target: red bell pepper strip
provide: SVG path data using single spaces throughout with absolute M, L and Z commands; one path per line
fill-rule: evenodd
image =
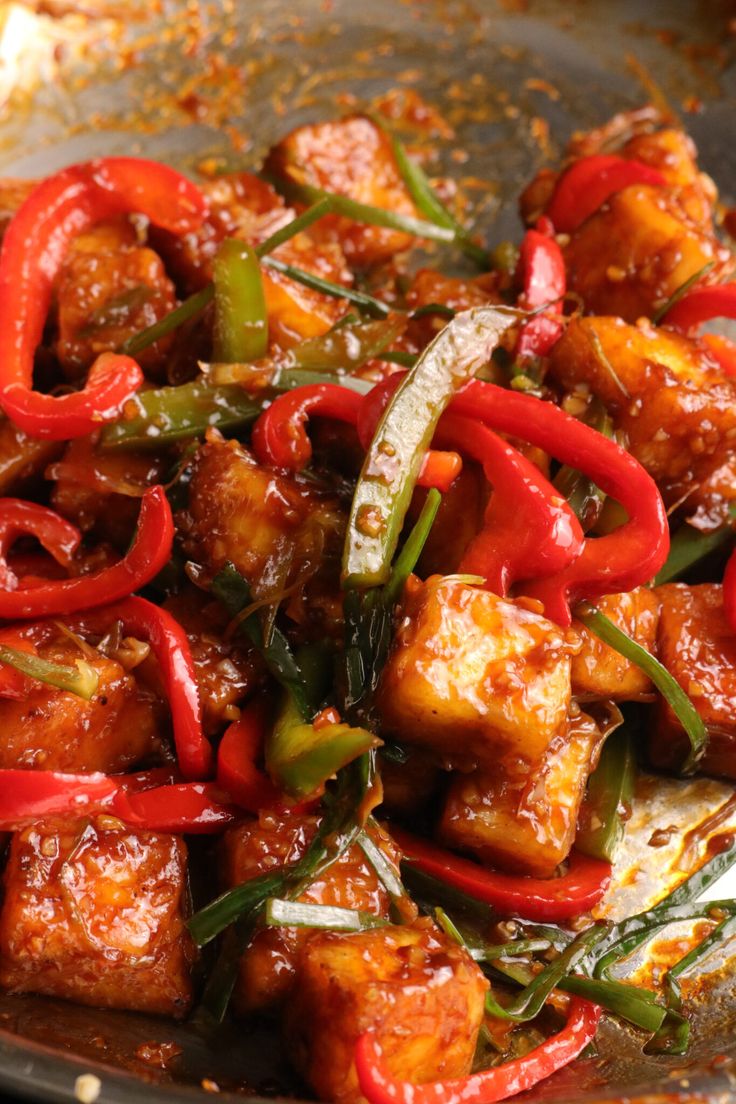
M 112 803 L 112 813 L 130 826 L 150 831 L 193 834 L 211 834 L 220 832 L 237 817 L 237 809 L 226 802 L 226 797 L 216 785 L 210 782 L 189 782 L 161 786 L 133 793 L 122 786 L 115 794 Z
M 632 589 L 651 580 L 664 563 L 669 549 L 669 533 L 666 512 L 656 484 L 633 456 L 617 444 L 549 402 L 480 381 L 471 381 L 453 400 L 450 411 L 481 421 L 496 430 L 529 441 L 592 479 L 605 492 L 621 504 L 628 514 L 627 522 L 609 535 L 585 540 L 580 556 L 557 574 L 524 585 L 524 593 L 543 601 L 546 616 L 563 626 L 571 624 L 570 603 Z
M 81 539 L 81 534 L 77 527 L 53 511 L 39 504 L 12 498 L 0 499 L 0 586 L 9 590 L 17 588 L 17 577 L 7 563 L 7 556 L 15 540 L 21 536 L 34 536 L 46 551 L 62 566 L 68 567 Z
M 572 998 L 565 1027 L 523 1056 L 462 1078 L 418 1084 L 394 1078 L 383 1061 L 381 1048 L 373 1031 L 365 1032 L 357 1041 L 355 1051 L 355 1065 L 361 1092 L 371 1104 L 492 1104 L 529 1089 L 575 1059 L 595 1037 L 602 1010 L 599 1006 L 580 998 Z
M 567 873 L 557 878 L 543 879 L 526 876 L 516 876 L 487 869 L 472 861 L 458 856 L 392 825 L 391 831 L 406 860 L 422 871 L 490 905 L 503 915 L 536 921 L 560 921 L 586 912 L 601 899 L 610 881 L 611 867 L 609 863 L 583 855 L 573 850 L 570 855 Z
M 187 636 L 183 628 L 166 610 L 138 596 L 131 596 L 115 604 L 96 609 L 84 618 L 85 623 L 99 623 L 107 628 L 117 621 L 121 622 L 125 632 L 149 643 L 158 663 L 170 708 L 179 770 L 186 780 L 199 780 L 208 775 L 212 764 L 212 749 L 202 730 L 201 707 L 195 670 Z
M 262 751 L 269 722 L 272 718 L 272 709 L 266 698 L 255 698 L 244 708 L 239 719 L 228 727 L 219 745 L 217 763 L 217 782 L 243 808 L 254 813 L 263 808 L 273 807 L 282 803 L 281 795 L 265 772 L 256 767 L 256 759 Z
M 359 425 L 363 404 L 369 401 L 375 388 L 364 397 L 337 385 L 322 384 L 299 387 L 276 398 L 255 424 L 252 436 L 252 448 L 259 462 L 295 472 L 303 470 L 311 461 L 312 447 L 306 432 L 306 423 L 310 415 L 319 415 L 341 421 L 354 426 Z M 437 488 L 445 492 L 460 472 L 461 462 L 458 454 L 437 454 L 429 451 L 417 481 L 420 486 Z
M 81 816 L 108 804 L 118 789 L 121 780 L 101 773 L 78 774 L 49 771 L 14 769 L 0 770 L 0 830 L 16 830 L 27 822 L 55 814 L 75 813 Z
M 666 187 L 667 182 L 661 173 L 642 162 L 613 155 L 594 155 L 577 160 L 562 173 L 558 180 L 546 214 L 558 232 L 572 233 L 607 200 L 615 193 L 632 184 L 642 184 Z
M 458 568 L 460 572 L 483 576 L 487 588 L 504 597 L 517 580 L 534 579 L 558 573 L 576 559 L 582 549 L 584 537 L 579 521 L 566 501 L 533 464 L 511 445 L 481 423 L 450 412 L 442 416 L 435 437 L 436 442 L 445 447 L 455 447 L 481 464 L 493 491 L 485 513 L 483 529 L 470 543 Z
M 0 255 L 0 347 L 4 351 L 0 373 L 0 408 L 31 436 L 63 440 L 93 432 L 103 422 L 112 420 L 144 380 L 141 370 L 132 358 L 104 352 L 93 365 L 83 390 L 58 397 L 33 390 L 33 357 L 42 335 L 56 277 L 72 238 L 99 221 L 126 212 L 141 212 L 157 225 L 176 234 L 190 233 L 200 225 L 205 213 L 205 201 L 199 189 L 168 166 L 132 158 L 106 158 L 72 166 L 42 181 L 19 208 L 5 234 Z
M 661 320 L 661 324 L 674 328 L 683 332 L 690 332 L 705 322 L 717 318 L 725 318 L 736 319 L 736 282 L 717 285 L 696 286 L 671 307 Z
M 551 309 L 559 315 L 561 311 L 560 301 L 566 292 L 566 275 L 564 259 L 560 248 L 554 238 L 537 229 L 531 229 L 526 232 L 521 245 L 516 277 L 523 290 L 518 302 L 519 307 L 526 310 L 534 310 L 548 303 L 552 305 Z M 559 338 L 564 328 L 562 318 L 539 313 L 521 326 L 515 349 L 516 359 L 546 356 Z
M 0 619 L 23 619 L 77 613 L 127 596 L 150 581 L 169 562 L 174 534 L 172 513 L 163 488 L 155 486 L 148 489 L 142 497 L 137 529 L 132 546 L 123 558 L 116 563 L 93 574 L 64 579 L 40 582 L 25 589 L 19 588 L 17 579 L 5 564 L 4 589 L 0 591 Z M 72 546 L 76 530 L 56 514 L 28 503 L 29 509 L 24 516 L 32 521 L 23 531 L 39 536 L 42 526 L 46 526 L 44 533 L 50 544 L 49 550 L 64 555 Z M 2 507 L 0 503 L 0 526 L 2 522 Z

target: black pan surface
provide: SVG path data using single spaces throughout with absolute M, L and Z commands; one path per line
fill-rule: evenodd
M 430 171 L 460 179 L 474 206 L 473 216 L 491 243 L 521 234 L 515 206 L 520 187 L 542 164 L 554 162 L 572 131 L 600 124 L 617 111 L 632 108 L 661 93 L 682 116 L 725 200 L 735 200 L 736 6 L 724 0 L 391 0 L 206 0 L 196 1 L 48 0 L 39 4 L 0 3 L 0 173 L 34 177 L 90 156 L 113 153 L 141 154 L 165 160 L 189 171 L 253 166 L 273 141 L 293 126 L 367 104 L 389 89 L 415 89 L 440 111 L 455 132 L 433 140 L 439 153 Z M 213 1037 L 151 1017 L 86 1009 L 50 999 L 0 996 L 0 1091 L 36 1101 L 98 1100 L 103 1104 L 200 1102 L 219 1089 L 220 1099 L 256 1102 L 304 1092 L 287 1071 L 286 1057 L 269 1033 L 231 1024 Z M 520 1099 L 558 1101 L 736 1101 L 736 988 L 727 965 L 736 948 L 730 944 L 688 992 L 694 1039 L 687 1059 L 647 1058 L 640 1037 L 610 1022 L 603 1026 L 597 1056 L 578 1062 Z M 605 913 L 616 917 L 640 909 L 700 861 L 710 833 L 736 829 L 731 786 L 705 779 L 686 782 L 643 776 Z M 175 1043 L 182 1052 L 164 1066 L 155 1057 L 157 1044 Z M 663 825 L 677 829 L 665 847 L 651 847 L 652 830 Z M 736 895 L 736 884 L 720 882 L 718 896 Z

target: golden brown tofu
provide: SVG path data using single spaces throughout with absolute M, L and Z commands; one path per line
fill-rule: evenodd
M 417 217 L 417 211 L 401 176 L 388 137 L 368 117 L 357 115 L 337 121 L 303 126 L 294 130 L 272 149 L 265 163 L 265 169 L 276 177 L 296 185 L 307 185 L 348 197 L 354 200 L 400 214 Z M 336 216 L 329 216 L 319 222 L 319 233 L 329 238 L 336 237 L 350 263 L 362 267 L 390 260 L 396 253 L 409 248 L 414 240 L 411 236 L 395 230 L 362 224 Z
M 378 704 L 384 729 L 401 740 L 430 748 L 461 768 L 476 764 L 494 768 L 504 754 L 530 762 L 537 760 L 565 725 L 570 699 L 570 659 L 579 645 L 575 634 L 569 635 L 530 609 L 454 579 L 433 576 L 424 583 L 414 581 L 407 589 L 403 617 L 378 690 Z
M 123 552 L 127 549 L 140 512 L 140 498 L 148 486 L 160 480 L 168 466 L 158 458 L 126 450 L 101 451 L 91 437 L 79 437 L 67 444 L 60 460 L 47 469 L 46 478 L 55 482 L 51 497 L 52 506 L 86 533 L 93 531 L 99 538 L 109 541 Z
M 188 510 L 180 519 L 188 555 L 215 573 L 230 560 L 251 585 L 254 598 L 280 592 L 300 578 L 316 571 L 322 559 L 334 553 L 340 542 L 345 521 L 333 502 L 317 496 L 307 486 L 260 466 L 249 452 L 234 440 L 226 441 L 212 437 L 197 453 L 191 478 Z
M 166 599 L 163 605 L 186 631 L 194 664 L 203 716 L 203 724 L 206 734 L 212 735 L 220 731 L 225 724 L 237 719 L 239 712 L 238 706 L 261 682 L 264 676 L 263 664 L 259 655 L 244 639 L 242 634 L 235 640 L 223 638 L 229 620 L 220 607 L 208 601 L 207 596 L 191 587 Z
M 208 215 L 200 230 L 180 238 L 157 230 L 153 239 L 177 279 L 187 291 L 197 290 L 211 279 L 213 258 L 223 237 L 235 237 L 256 246 L 292 220 L 296 214 L 267 182 L 250 173 L 241 172 L 224 175 L 201 186 L 210 206 Z M 289 347 L 297 341 L 325 333 L 345 312 L 346 302 L 307 287 L 265 266 L 262 271 L 271 342 L 281 347 Z M 350 286 L 353 280 L 339 243 L 318 239 L 309 232 L 297 234 L 272 252 L 275 258 L 333 282 Z
M 649 678 L 636 666 L 576 620 L 573 625 L 583 640 L 582 651 L 572 659 L 571 676 L 573 697 L 583 700 L 606 699 L 616 701 L 645 701 L 652 695 L 653 687 Z M 659 604 L 656 594 L 650 589 L 642 587 L 627 593 L 607 595 L 598 600 L 598 608 L 616 625 L 652 654 L 656 654 L 656 638 Z
M 313 838 L 319 822 L 316 817 L 297 814 L 262 812 L 258 818 L 228 831 L 223 840 L 224 875 L 227 886 L 234 886 L 299 859 Z M 291 991 L 298 954 L 312 933 L 309 929 L 274 927 L 257 933 L 242 957 L 235 997 L 237 1009 L 244 1013 L 281 1004 Z M 387 893 L 360 847 L 353 844 L 322 877 L 312 882 L 299 901 L 357 909 L 388 918 L 390 901 Z M 386 833 L 378 829 L 371 834 L 393 864 L 398 866 L 398 852 Z
M 500 273 L 493 272 L 471 279 L 448 275 L 431 268 L 423 268 L 416 273 L 406 295 L 407 306 L 413 311 L 435 304 L 442 304 L 458 312 L 475 307 L 504 301 L 500 291 Z M 408 335 L 416 344 L 418 349 L 422 349 L 447 323 L 447 318 L 441 315 L 428 314 L 418 319 L 410 321 Z
M 736 435 L 736 381 L 725 378 L 702 344 L 677 334 L 664 332 L 646 323 L 634 327 L 612 317 L 574 319 L 551 353 L 550 374 L 569 391 L 583 383 L 604 402 L 628 440 L 628 449 L 657 481 L 668 505 L 680 501 L 689 490 L 710 473 L 720 452 L 733 446 Z
M 128 338 L 158 321 L 176 305 L 174 290 L 159 256 L 152 250 L 137 243 L 135 233 L 128 220 L 100 224 L 75 238 L 68 251 L 57 280 L 58 336 L 56 351 L 67 378 L 79 379 L 99 353 L 118 348 Z M 154 372 L 161 367 L 171 341 L 163 339 L 139 354 L 138 359 L 143 368 Z
M 708 748 L 699 768 L 706 773 L 736 779 L 736 637 L 725 616 L 722 600 L 722 586 L 715 584 L 688 586 L 681 584 L 668 584 L 655 589 L 661 605 L 658 633 L 658 657 L 685 691 L 705 723 L 709 738 Z M 680 724 L 668 705 L 660 698 L 656 725 L 653 729 L 650 744 L 650 756 L 655 765 L 675 769 L 682 764 L 688 749 L 688 743 Z
M 493 865 L 517 874 L 550 877 L 567 856 L 574 841 L 578 813 L 591 767 L 602 738 L 600 730 L 591 717 L 580 712 L 570 723 L 566 731 L 555 738 L 541 759 L 520 769 L 505 771 L 502 766 L 457 776 L 449 789 L 438 831 L 443 842 L 454 849 L 470 852 Z
M 621 152 L 625 157 L 637 160 L 657 169 L 675 191 L 679 202 L 690 219 L 711 229 L 713 207 L 717 199 L 716 187 L 708 175 L 699 171 L 697 161 L 697 152 L 694 142 L 684 131 L 671 127 L 666 127 L 654 132 L 635 135 L 624 145 Z
M 707 277 L 709 282 L 719 282 L 733 270 L 731 251 L 720 245 L 715 237 L 690 221 L 675 197 L 661 188 L 640 184 L 627 187 L 618 192 L 574 232 L 564 251 L 570 289 L 582 297 L 589 313 L 616 315 L 631 323 L 643 316 L 651 316 L 687 280 L 713 261 L 714 267 Z
M 49 621 L 21 629 L 23 637 L 35 645 L 36 653 L 44 659 L 73 667 L 77 659 L 83 659 L 97 671 L 99 680 L 97 691 L 90 701 L 85 701 L 78 696 L 34 680 L 28 680 L 27 693 L 19 700 L 0 698 L 0 730 L 4 733 L 0 745 L 0 768 L 34 768 L 43 770 L 120 772 L 137 763 L 158 756 L 161 750 L 161 733 L 166 730 L 161 702 L 116 661 L 91 648 L 82 651 L 77 643 Z
M 97 1007 L 123 1008 L 182 1017 L 191 1004 L 190 966 L 194 951 L 185 927 L 183 910 L 186 897 L 187 855 L 183 841 L 174 836 L 128 830 L 112 817 L 93 820 L 51 819 L 14 834 L 4 879 L 5 895 L 0 918 L 0 986 L 12 992 L 34 992 L 61 997 Z
M 293 995 L 286 1009 L 285 1029 L 295 1065 L 320 1098 L 332 1104 L 359 1104 L 362 1100 L 353 1059 L 356 1040 L 366 1031 L 374 1031 L 383 1053 L 383 1059 L 393 1077 L 418 1083 L 465 1076 L 470 1072 L 483 1012 L 487 981 L 465 950 L 439 931 L 426 917 L 409 926 L 391 927 L 352 934 L 328 932 L 314 933 L 301 952 Z

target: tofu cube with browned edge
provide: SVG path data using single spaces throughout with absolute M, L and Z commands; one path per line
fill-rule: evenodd
M 690 585 L 668 584 L 656 589 L 661 608 L 658 632 L 658 654 L 660 660 L 685 691 L 705 723 L 708 733 L 708 746 L 699 768 L 706 773 L 736 779 L 736 636 L 727 619 L 723 608 L 722 587 L 717 584 Z M 680 723 L 667 703 L 660 698 L 656 723 L 650 741 L 650 757 L 655 765 L 676 770 L 687 755 L 688 741 Z
M 303 855 L 317 830 L 318 818 L 304 815 L 263 812 L 259 817 L 229 830 L 223 840 L 223 872 L 227 887 L 239 885 L 255 877 L 296 861 Z M 286 997 L 292 985 L 298 953 L 311 933 L 307 928 L 272 927 L 258 931 L 242 956 L 235 992 L 235 1006 L 240 1013 L 278 1006 Z M 389 918 L 390 899 L 374 869 L 359 846 L 354 843 L 325 874 L 311 883 L 299 899 L 308 903 L 352 908 Z M 376 828 L 369 831 L 390 862 L 398 868 L 399 854 L 384 830 Z
M 0 987 L 15 993 L 39 993 L 63 998 L 94 1007 L 128 1009 L 181 1017 L 189 1010 L 192 994 L 190 971 L 194 950 L 185 926 L 184 903 L 186 899 L 187 853 L 183 841 L 174 836 L 129 830 L 110 817 L 91 821 L 55 818 L 19 831 L 13 837 L 4 878 L 5 893 L 0 919 Z
M 433 576 L 423 584 L 415 580 L 407 587 L 404 614 L 377 693 L 383 730 L 406 742 L 428 747 L 462 770 L 477 765 L 495 769 L 504 755 L 535 763 L 566 724 L 571 694 L 570 661 L 579 643 L 576 634 L 568 634 L 521 602 L 510 601 L 456 579 Z
M 355 1042 L 366 1031 L 374 1032 L 392 1076 L 418 1083 L 465 1076 L 471 1070 L 488 983 L 465 949 L 449 939 L 426 917 L 409 926 L 392 926 L 351 934 L 328 932 L 313 933 L 300 954 L 294 991 L 286 1009 L 285 1030 L 296 1066 L 320 1098 L 333 1104 L 358 1104 L 362 1099 L 354 1063 Z
M 603 736 L 592 717 L 580 712 L 565 733 L 557 736 L 540 760 L 515 772 L 501 769 L 476 771 L 469 775 L 457 775 L 450 787 L 438 831 L 444 843 L 457 850 L 470 852 L 493 865 L 517 874 L 550 877 L 569 853 L 575 837 L 578 814 L 591 766 Z
M 649 700 L 654 689 L 650 679 L 639 667 L 609 645 L 605 644 L 598 636 L 579 622 L 573 623 L 582 640 L 582 650 L 573 658 L 571 668 L 572 693 L 579 700 L 609 699 L 615 701 L 634 701 Z M 642 587 L 629 592 L 604 596 L 598 600 L 598 609 L 619 628 L 649 652 L 655 655 L 659 601 L 653 590 Z

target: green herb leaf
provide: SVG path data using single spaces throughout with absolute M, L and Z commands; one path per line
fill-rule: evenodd
M 378 299 L 364 292 L 335 283 L 301 268 L 284 262 L 274 257 L 263 257 L 263 265 L 285 275 L 289 278 L 311 289 L 332 297 L 346 299 L 368 315 L 377 318 L 384 318 L 390 313 L 390 308 Z
M 134 357 L 140 352 L 154 344 L 163 337 L 175 331 L 179 326 L 193 318 L 204 310 L 214 298 L 214 284 L 209 284 L 185 300 L 177 307 L 155 323 L 125 341 L 119 350 L 120 353 Z

